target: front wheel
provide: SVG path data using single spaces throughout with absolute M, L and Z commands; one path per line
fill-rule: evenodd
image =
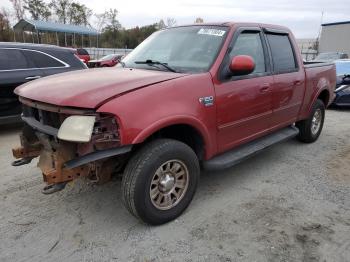
M 298 122 L 297 121 L 296 125 L 299 129 L 300 133 L 299 132 L 298 139 L 301 141 L 305 143 L 311 143 L 317 140 L 322 130 L 324 122 L 325 116 L 325 106 L 322 100 L 318 99 L 317 99 L 312 108 L 311 113 L 309 118 Z
M 190 203 L 196 190 L 200 173 L 200 169 L 197 157 L 193 150 L 185 144 L 176 140 L 166 139 L 157 139 L 147 144 L 134 155 L 126 166 L 122 182 L 123 201 L 125 206 L 133 215 L 150 224 L 162 224 L 174 219 L 180 215 L 187 207 Z

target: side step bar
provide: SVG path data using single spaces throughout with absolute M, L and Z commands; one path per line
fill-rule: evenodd
M 254 155 L 264 149 L 275 144 L 279 143 L 294 137 L 299 134 L 299 130 L 294 126 L 290 126 L 285 128 L 243 145 L 215 157 L 203 163 L 204 169 L 209 170 L 213 170 L 224 169 L 229 168 Z

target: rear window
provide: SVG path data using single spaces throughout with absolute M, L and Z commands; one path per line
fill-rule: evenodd
M 29 68 L 29 66 L 28 62 L 21 51 L 16 49 L 0 49 L 0 70 L 8 70 L 21 69 L 25 69 Z
M 292 46 L 290 41 L 288 35 L 268 34 L 267 33 L 267 37 L 271 50 L 274 67 L 274 71 L 279 73 L 283 73 L 295 71 L 297 67 L 297 63 L 296 63 Z
M 26 51 L 23 51 L 28 60 L 32 61 L 35 65 L 35 67 L 40 68 L 60 67 L 64 67 L 65 65 L 54 58 L 43 53 L 34 51 L 24 50 Z
M 77 53 L 80 55 L 89 55 L 89 53 L 84 49 L 80 49 L 82 48 L 78 49 L 77 48 Z

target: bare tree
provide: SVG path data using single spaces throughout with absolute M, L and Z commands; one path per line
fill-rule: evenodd
M 121 24 L 120 23 L 117 18 L 118 13 L 117 9 L 112 9 L 111 7 L 111 9 L 105 12 L 106 21 L 107 25 L 107 30 L 110 30 L 115 32 L 122 28 Z
M 25 5 L 23 6 L 26 11 L 27 9 L 33 20 L 45 20 L 47 21 L 51 15 L 51 12 L 47 4 L 42 0 L 24 0 Z
M 163 19 L 161 19 L 157 24 L 157 29 L 163 29 L 167 27 Z
M 66 24 L 68 20 L 68 13 L 71 5 L 71 1 L 69 0 L 52 0 L 50 4 L 50 6 L 58 17 L 58 21 L 62 23 Z
M 193 22 L 197 24 L 204 23 L 204 19 L 200 17 L 197 17 L 195 21 Z
M 171 27 L 176 26 L 177 22 L 175 19 L 176 18 L 170 18 L 168 17 L 166 21 L 168 21 L 166 23 L 166 27 Z
M 12 3 L 15 14 L 15 16 L 18 21 L 24 18 L 25 15 L 24 2 L 23 0 L 10 0 L 11 4 Z
M 101 32 L 103 27 L 105 26 L 107 22 L 106 19 L 107 21 L 106 13 L 101 13 L 99 14 L 94 14 L 95 20 L 94 24 L 97 31 L 100 32 Z
M 0 41 L 10 41 L 11 39 L 11 31 L 12 31 L 10 26 L 9 17 L 10 17 L 9 12 L 7 9 L 3 8 L 1 8 L 0 13 Z
M 69 20 L 69 24 L 83 25 L 85 26 L 90 25 L 89 20 L 92 14 L 92 10 L 84 5 L 85 4 L 80 4 L 77 2 L 72 2 L 69 7 L 67 15 Z

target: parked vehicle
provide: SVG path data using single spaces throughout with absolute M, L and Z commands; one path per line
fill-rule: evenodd
M 91 59 L 89 54 L 87 50 L 83 48 L 80 48 L 76 49 L 76 54 L 86 65 L 90 60 Z
M 349 107 L 350 105 L 350 60 L 346 59 L 348 60 L 339 60 L 335 61 L 337 78 L 337 85 L 335 91 L 336 98 L 333 101 L 332 106 L 341 107 Z
M 0 42 L 0 124 L 11 123 L 20 121 L 20 115 L 22 111 L 21 103 L 18 101 L 18 97 L 13 92 L 16 87 L 24 83 L 46 76 L 59 73 L 76 70 L 84 69 L 87 67 L 80 62 L 78 58 L 75 57 L 73 49 L 60 48 L 55 46 L 32 44 L 10 43 Z
M 317 57 L 316 55 L 315 61 L 326 62 L 332 62 L 339 59 L 346 59 L 348 58 L 348 54 L 340 52 L 323 52 L 325 53 L 320 53 Z
M 98 67 L 111 67 L 117 65 L 120 61 L 122 59 L 123 55 L 114 54 L 110 54 L 96 60 L 91 60 L 88 62 L 88 66 L 89 68 Z
M 124 171 L 122 183 L 122 195 L 125 206 L 133 215 L 150 224 L 162 224 L 179 216 L 191 202 L 197 187 L 201 168 L 212 170 L 230 167 L 269 146 L 296 136 L 303 142 L 308 143 L 316 141 L 320 134 L 324 123 L 325 109 L 333 98 L 336 81 L 335 64 L 319 63 L 304 65 L 292 33 L 285 27 L 252 23 L 223 23 L 174 27 L 156 32 L 130 53 L 117 67 L 103 70 L 96 69 L 46 78 L 16 89 L 25 108 L 23 119 L 28 125 L 23 135 L 21 147 L 13 149 L 14 165 L 20 165 L 30 162 L 32 158 L 40 156 L 38 165 L 48 186 L 44 188 L 44 193 L 51 193 L 62 189 L 66 183 L 80 177 L 87 177 L 99 182 L 109 181 L 113 170 Z

